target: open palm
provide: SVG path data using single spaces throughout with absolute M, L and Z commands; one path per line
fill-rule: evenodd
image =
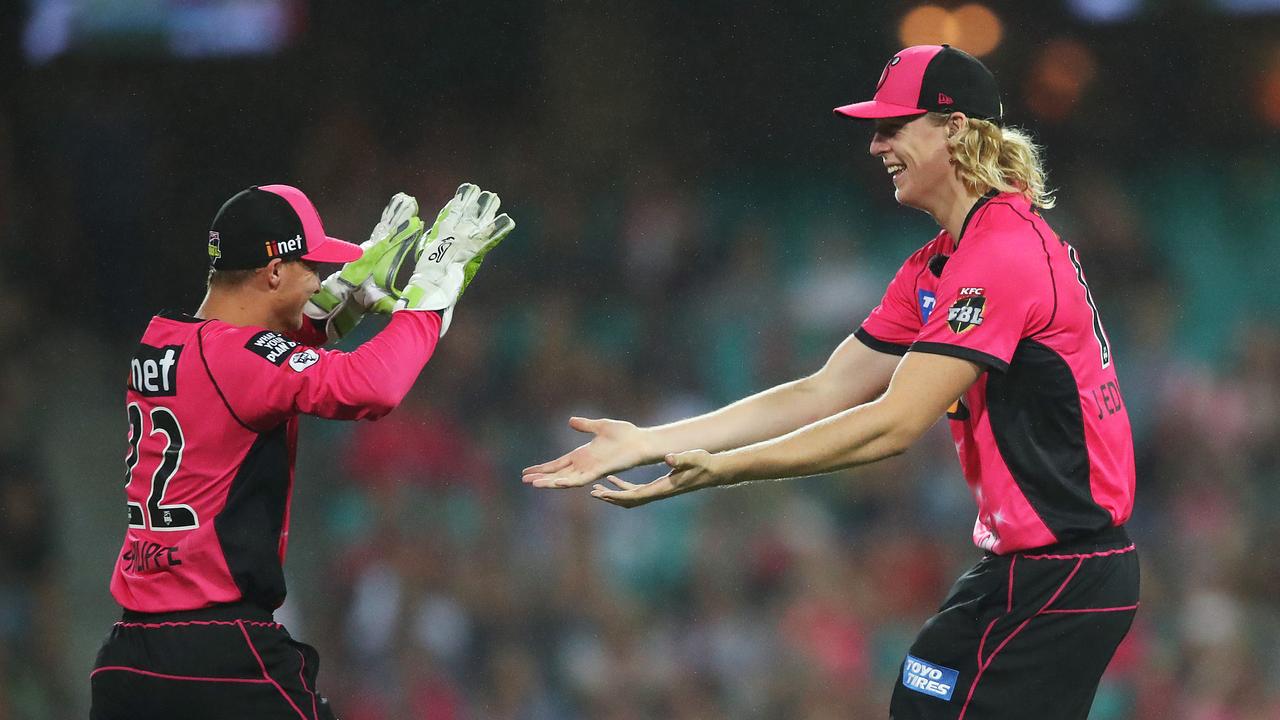
M 606 419 L 590 419 L 574 417 L 569 420 L 570 427 L 580 432 L 595 434 L 590 441 L 554 460 L 526 468 L 522 472 L 522 482 L 539 488 L 571 488 L 583 486 L 609 475 L 645 463 L 643 431 L 629 422 Z

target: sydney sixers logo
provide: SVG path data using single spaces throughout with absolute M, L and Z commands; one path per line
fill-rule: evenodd
M 877 85 L 876 90 L 878 92 L 887 80 L 887 76 L 891 67 L 896 66 L 901 60 L 901 56 L 895 56 L 885 65 Z

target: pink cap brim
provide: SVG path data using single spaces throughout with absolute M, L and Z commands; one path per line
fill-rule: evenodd
M 324 235 L 324 241 L 302 256 L 302 259 L 314 262 L 327 263 L 344 263 L 353 261 L 360 258 L 364 250 L 358 245 Z
M 834 109 L 835 113 L 858 119 L 878 119 L 883 118 L 912 116 L 925 114 L 927 110 L 875 100 L 871 100 L 838 107 Z

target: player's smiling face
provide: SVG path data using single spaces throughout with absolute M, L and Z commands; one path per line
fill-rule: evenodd
M 877 119 L 869 151 L 875 157 L 880 159 L 895 188 L 895 197 L 900 204 L 927 211 L 935 204 L 933 196 L 954 176 L 946 141 L 946 126 L 934 123 L 925 115 Z

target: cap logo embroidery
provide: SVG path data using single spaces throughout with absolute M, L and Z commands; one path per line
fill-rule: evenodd
M 220 235 L 219 231 L 209 231 L 208 253 L 211 260 L 215 260 L 221 257 L 220 242 Z
M 875 90 L 878 92 L 887 80 L 887 76 L 890 68 L 897 65 L 901 60 L 901 56 L 894 56 L 886 65 L 883 70 Z
M 302 250 L 302 238 L 300 234 L 291 239 L 282 241 L 269 241 L 265 243 L 266 253 L 268 257 L 275 257 L 289 253 Z
M 950 105 L 954 104 L 954 100 L 949 96 L 944 93 L 939 93 L 937 102 L 941 105 Z

